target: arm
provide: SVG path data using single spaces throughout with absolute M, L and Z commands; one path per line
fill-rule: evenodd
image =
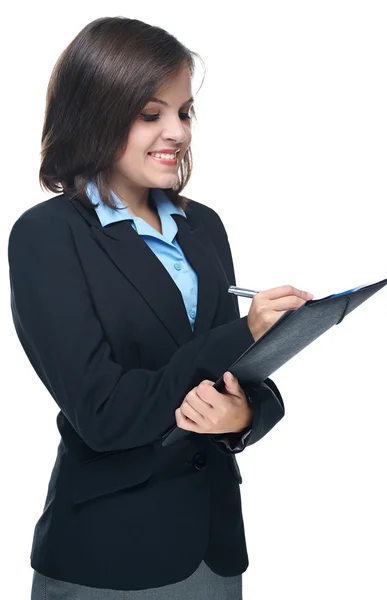
M 65 219 L 52 214 L 46 219 L 37 218 L 35 212 L 27 211 L 15 223 L 9 236 L 8 255 L 10 269 L 11 307 L 15 327 L 21 343 L 34 369 L 75 431 L 88 446 L 98 452 L 127 449 L 151 443 L 162 436 L 175 421 L 175 411 L 181 404 L 187 392 L 206 378 L 216 380 L 253 341 L 246 318 L 240 318 L 213 328 L 178 349 L 167 365 L 156 371 L 137 368 L 126 370 L 112 358 L 112 352 L 96 313 L 76 250 L 70 226 Z
M 285 413 L 285 409 L 281 394 L 272 380 L 268 378 L 258 386 L 253 388 L 240 385 L 253 409 L 253 417 L 250 426 L 246 427 L 244 431 L 226 434 L 214 434 L 209 436 L 211 442 L 217 446 L 219 450 L 227 454 L 235 454 L 243 451 L 246 447 L 255 443 L 263 437 L 281 420 Z M 212 218 L 217 224 L 216 230 L 220 235 L 212 237 L 218 253 L 218 257 L 224 257 L 222 265 L 229 285 L 236 285 L 235 274 L 231 250 L 226 230 L 220 218 L 215 211 L 211 211 Z M 240 312 L 237 297 L 232 295 L 235 305 L 236 314 L 240 319 Z

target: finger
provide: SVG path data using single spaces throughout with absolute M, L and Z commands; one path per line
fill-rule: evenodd
M 239 385 L 239 383 L 236 377 L 229 371 L 228 371 L 223 374 L 223 379 L 228 389 L 233 391 L 238 389 Z
M 185 397 L 181 406 L 185 403 L 187 403 L 199 412 L 199 413 L 204 414 L 205 409 L 208 404 L 200 397 L 208 395 L 209 386 L 201 383 L 190 391 Z M 201 385 L 201 396 L 199 396 L 198 389 Z
M 244 392 L 238 381 L 238 379 L 229 372 L 226 372 L 223 377 L 223 379 L 225 382 L 225 386 L 226 394 L 235 398 L 244 398 L 245 396 Z M 230 379 L 234 376 L 234 380 Z M 224 402 L 224 396 L 223 399 Z
M 182 404 L 180 408 L 183 416 L 188 418 L 189 419 L 194 423 L 199 425 L 200 424 L 205 420 L 205 417 L 195 408 L 187 401 L 185 400 Z
M 199 429 L 196 424 L 188 418 L 187 418 L 182 414 L 181 409 L 182 408 L 178 408 L 175 412 L 176 425 L 181 429 L 182 429 L 199 433 Z
M 280 286 L 266 290 L 262 291 L 268 299 L 273 300 L 287 296 L 297 296 L 302 299 L 306 301 L 306 300 L 310 300 L 313 295 L 308 292 L 299 289 L 290 285 L 283 285 L 285 286 Z
M 285 297 L 274 300 L 270 303 L 270 309 L 276 311 L 296 310 L 305 304 L 306 300 L 301 299 L 299 296 L 285 296 Z
M 223 378 L 226 377 L 229 381 L 234 383 L 235 384 L 239 384 L 238 378 L 230 371 L 226 371 L 223 376 Z
M 199 410 L 203 414 L 205 414 L 205 405 L 206 405 L 212 408 L 216 406 L 219 401 L 218 397 L 220 393 L 214 388 L 213 384 L 209 385 L 203 381 L 195 389 L 195 397 L 190 398 L 192 401 L 192 405 Z

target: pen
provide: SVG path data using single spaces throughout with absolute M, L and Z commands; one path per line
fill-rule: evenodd
M 228 290 L 228 292 L 236 295 L 246 297 L 253 298 L 255 294 L 260 293 L 260 291 L 242 288 L 235 286 L 230 286 Z

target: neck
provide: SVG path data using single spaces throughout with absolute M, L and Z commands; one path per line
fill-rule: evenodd
M 155 211 L 155 206 L 151 197 L 149 188 L 139 190 L 129 189 L 119 185 L 115 184 L 109 186 L 111 189 L 134 216 L 150 210 Z

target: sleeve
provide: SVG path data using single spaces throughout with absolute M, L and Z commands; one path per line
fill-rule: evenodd
M 218 449 L 224 453 L 229 454 L 235 454 L 239 453 L 249 446 L 255 443 L 264 437 L 283 417 L 285 413 L 285 409 L 281 394 L 272 380 L 268 378 L 265 381 L 260 383 L 257 387 L 244 389 L 248 400 L 253 405 L 253 419 L 251 425 L 241 432 L 231 433 L 226 436 L 222 434 L 210 436 L 212 443 L 217 445 Z
M 210 441 L 222 452 L 228 454 L 240 453 L 248 446 L 254 444 L 267 434 L 283 417 L 285 413 L 285 409 L 282 397 L 276 385 L 271 379 L 268 378 L 255 387 L 241 386 L 246 395 L 247 400 L 253 406 L 253 418 L 251 424 L 242 431 L 225 434 L 217 434 L 209 435 Z M 223 224 L 216 212 L 212 210 L 213 219 L 217 221 L 216 229 L 219 233 L 218 237 L 213 237 L 214 242 L 218 249 L 218 257 L 223 256 L 223 266 L 229 285 L 236 285 L 235 274 L 232 255 L 227 233 Z M 240 312 L 237 297 L 233 295 L 237 315 L 240 319 Z
M 95 310 L 77 252 L 70 225 L 64 218 L 52 214 L 44 219 L 27 210 L 14 224 L 10 233 L 8 247 L 12 315 L 18 337 L 34 369 L 75 431 L 88 446 L 98 452 L 128 449 L 152 443 L 163 435 L 175 422 L 175 412 L 188 392 L 206 378 L 216 380 L 253 341 L 245 316 L 215 327 L 179 348 L 165 366 L 155 371 L 138 368 L 125 369 L 113 359 L 111 349 Z

